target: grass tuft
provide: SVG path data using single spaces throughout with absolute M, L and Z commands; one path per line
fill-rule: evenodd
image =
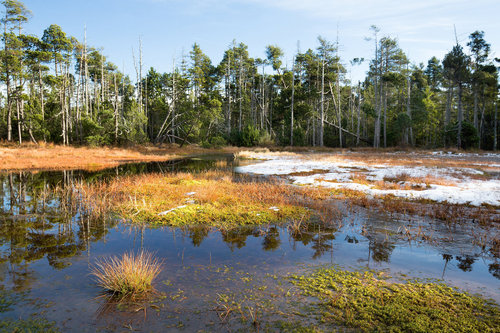
M 97 261 L 92 269 L 91 275 L 95 277 L 99 285 L 119 298 L 128 297 L 141 296 L 153 290 L 152 283 L 154 279 L 158 276 L 161 271 L 162 263 L 157 259 L 153 257 L 152 253 L 146 251 L 142 251 L 137 254 L 132 253 L 126 253 L 119 257 L 104 258 Z

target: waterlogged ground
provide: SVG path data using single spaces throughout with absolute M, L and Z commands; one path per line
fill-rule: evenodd
M 310 154 L 241 152 L 240 156 L 264 161 L 255 165 L 239 167 L 238 171 L 244 173 L 287 176 L 295 185 L 311 185 L 352 190 L 369 194 L 374 196 L 389 195 L 411 199 L 420 199 L 457 204 L 466 204 L 475 206 L 488 205 L 500 207 L 500 154 L 489 154 L 445 153 L 441 151 L 424 153 L 382 152 L 375 154 L 351 152 L 347 151 L 339 154 Z
M 201 227 L 182 228 L 133 226 L 112 218 L 95 220 L 82 216 L 80 210 L 69 202 L 70 195 L 64 196 L 77 181 L 111 180 L 118 175 L 179 170 L 195 172 L 211 169 L 231 170 L 236 167 L 252 168 L 256 161 L 236 161 L 230 156 L 214 156 L 160 163 L 129 165 L 93 173 L 77 171 L 3 174 L 0 178 L 2 202 L 0 224 L 0 320 L 34 319 L 32 326 L 47 325 L 63 331 L 175 331 L 216 331 L 281 330 L 310 325 L 326 330 L 332 329 L 323 325 L 313 316 L 308 316 L 302 306 L 309 300 L 301 297 L 298 289 L 286 277 L 289 273 L 304 274 L 323 265 L 335 264 L 347 270 L 374 269 L 397 278 L 443 279 L 448 284 L 500 301 L 500 263 L 498 251 L 480 240 L 480 235 L 498 236 L 498 227 L 473 224 L 449 224 L 430 218 L 392 214 L 331 201 L 343 214 L 340 219 L 324 213 L 293 227 L 286 224 L 236 228 L 223 230 Z M 89 268 L 98 257 L 115 255 L 147 248 L 164 261 L 164 269 L 155 283 L 157 293 L 153 300 L 126 305 L 110 303 L 89 274 Z M 55 195 L 51 190 L 55 185 L 68 190 Z

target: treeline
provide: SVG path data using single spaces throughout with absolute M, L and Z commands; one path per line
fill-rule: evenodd
M 266 46 L 266 58 L 250 58 L 246 44 L 233 42 L 225 51 L 221 62 L 215 65 L 196 43 L 189 53 L 173 61 L 171 73 L 159 73 L 154 68 L 144 69 L 141 45 L 133 58 L 136 74 L 134 81 L 103 56 L 103 51 L 88 46 L 85 37 L 83 42 L 69 36 L 57 25 L 50 25 L 40 37 L 23 34 L 23 26 L 29 21 L 30 11 L 18 0 L 4 0 L 2 47 L 0 54 L 0 80 L 4 87 L 1 100 L 0 138 L 9 141 L 47 141 L 65 144 L 85 144 L 96 145 L 138 143 L 198 143 L 208 147 L 229 144 L 249 146 L 259 144 L 330 146 L 335 147 L 366 146 L 382 147 L 405 145 L 431 148 L 449 146 L 496 150 L 498 139 L 498 59 L 490 59 L 490 47 L 481 31 L 472 32 L 465 46 L 456 43 L 442 61 L 434 57 L 425 64 L 413 65 L 394 38 L 379 36 L 379 28 L 371 27 L 375 52 L 370 60 L 358 58 L 346 62 L 339 58 L 338 43 L 318 37 L 318 48 L 296 53 L 290 66 L 283 66 L 283 51 L 276 45 Z M 350 82 L 350 69 L 366 61 L 370 64 L 364 82 Z

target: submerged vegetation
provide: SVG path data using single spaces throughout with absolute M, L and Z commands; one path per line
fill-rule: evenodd
M 5 320 L 0 320 L 0 333 L 24 333 L 22 332 L 31 333 L 38 333 L 36 332 L 45 333 L 55 333 L 62 332 L 56 327 L 54 322 L 50 322 L 45 319 L 41 318 L 30 318 L 32 319 L 20 320 L 13 320 L 9 319 Z
M 152 283 L 154 279 L 158 276 L 161 271 L 162 264 L 158 259 L 154 258 L 153 254 L 146 251 L 142 251 L 137 254 L 131 253 L 126 253 L 119 257 L 104 258 L 97 261 L 92 269 L 92 274 L 96 279 L 98 284 L 106 290 L 110 292 L 116 297 L 120 299 L 125 298 L 133 298 L 138 296 L 142 296 L 153 290 Z
M 385 272 L 363 271 L 351 272 L 335 267 L 323 267 L 305 275 L 290 275 L 290 282 L 299 287 L 304 295 L 315 297 L 319 301 L 309 310 L 321 321 L 336 326 L 352 327 L 364 331 L 421 332 L 492 332 L 500 327 L 500 309 L 494 303 L 466 293 L 438 282 L 429 282 L 412 280 L 401 282 L 392 282 Z
M 94 184 L 80 184 L 77 191 L 82 198 L 84 207 L 89 213 L 105 215 L 111 213 L 116 213 L 122 218 L 131 222 L 173 226 L 202 225 L 221 227 L 232 227 L 244 225 L 272 223 L 285 219 L 309 214 L 309 210 L 302 204 L 306 196 L 315 195 L 320 191 L 310 188 L 299 188 L 288 186 L 280 182 L 264 182 L 245 177 L 240 177 L 224 171 L 209 171 L 196 174 L 186 173 L 140 175 L 117 178 L 110 182 L 102 182 Z

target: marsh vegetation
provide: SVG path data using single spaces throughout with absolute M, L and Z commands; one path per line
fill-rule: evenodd
M 300 177 L 328 178 L 334 165 L 345 158 L 355 161 L 364 152 L 339 153 L 300 155 L 301 168 L 280 172 L 290 161 L 281 162 L 272 175 L 243 174 L 244 169 L 261 170 L 267 161 L 237 158 L 232 155 L 212 155 L 143 164 L 130 164 L 97 171 L 65 171 L 8 173 L 1 176 L 3 202 L 0 225 L 2 288 L 0 314 L 3 327 L 37 330 L 119 331 L 125 329 L 139 330 L 266 331 L 330 331 L 335 329 L 421 331 L 493 331 L 498 328 L 498 281 L 500 277 L 498 221 L 498 207 L 491 205 L 476 206 L 384 195 L 374 196 L 357 190 L 312 184 L 295 184 Z M 479 181 L 497 180 L 495 156 L 477 156 L 475 169 L 489 172 L 475 177 Z M 385 175 L 381 182 L 397 184 L 404 191 L 403 182 L 418 182 L 409 174 L 393 177 Z M 365 167 L 349 165 L 348 180 L 355 173 L 369 179 L 372 166 L 364 159 Z M 453 157 L 433 156 L 457 168 L 468 168 Z M 385 163 L 397 165 L 397 160 L 408 155 L 398 153 L 391 163 L 391 152 Z M 412 166 L 440 163 L 430 160 Z M 438 177 L 436 172 L 429 185 L 434 186 Z M 290 153 L 274 154 L 290 157 Z

